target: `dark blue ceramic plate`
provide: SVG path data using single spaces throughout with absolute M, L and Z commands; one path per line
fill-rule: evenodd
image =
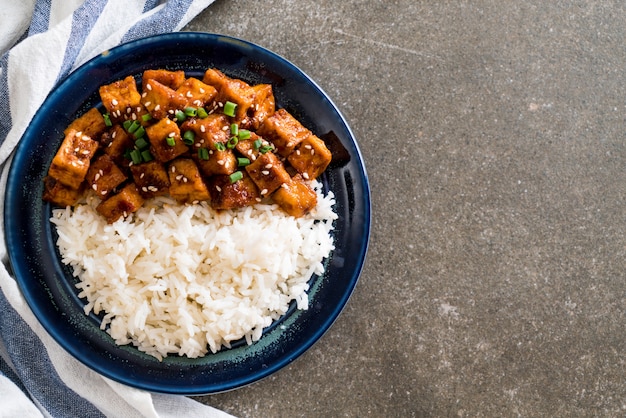
M 29 126 L 17 149 L 9 172 L 4 217 L 7 243 L 13 270 L 25 298 L 38 319 L 59 344 L 84 364 L 109 378 L 134 387 L 156 392 L 192 395 L 213 393 L 233 389 L 261 379 L 287 365 L 307 350 L 328 330 L 347 302 L 358 280 L 367 250 L 370 225 L 370 200 L 367 176 L 355 139 L 345 120 L 326 94 L 308 77 L 292 64 L 268 50 L 244 41 L 214 34 L 181 32 L 138 40 L 113 49 L 95 58 L 74 72 L 51 93 Z M 219 68 L 228 75 L 253 83 L 272 83 L 278 106 L 285 108 L 326 141 L 334 155 L 333 161 L 322 179 L 326 189 L 335 192 L 338 217 L 335 232 L 336 249 L 328 262 L 325 275 L 311 280 L 310 307 L 307 311 L 290 310 L 278 323 L 266 330 L 260 341 L 250 346 L 243 344 L 195 360 L 172 355 L 160 362 L 130 346 L 116 346 L 110 336 L 99 329 L 98 318 L 85 315 L 74 286 L 75 280 L 61 262 L 55 243 L 55 232 L 50 223 L 51 206 L 41 200 L 44 175 L 62 140 L 64 128 L 76 117 L 93 106 L 100 105 L 97 87 L 131 75 L 140 75 L 145 69 L 164 68 L 185 70 L 190 75 L 201 75 L 209 67 Z

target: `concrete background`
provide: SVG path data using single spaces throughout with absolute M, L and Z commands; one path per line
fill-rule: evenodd
M 396 0 L 365 1 L 217 0 L 185 29 L 226 34 L 253 41 L 287 58 L 316 80 L 340 108 L 353 129 L 364 157 L 372 189 L 373 219 L 370 249 L 361 279 L 346 309 L 328 333 L 297 361 L 261 382 L 227 393 L 194 398 L 241 417 L 523 417 L 626 416 L 626 283 L 625 276 L 626 172 L 625 121 L 626 7 L 623 1 L 480 0 L 476 1 Z

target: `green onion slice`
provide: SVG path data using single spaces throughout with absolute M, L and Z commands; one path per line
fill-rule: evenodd
M 137 149 L 141 150 L 147 147 L 148 146 L 148 142 L 144 139 L 146 138 L 140 138 L 135 141 L 135 145 L 137 148 Z
M 260 147 L 259 151 L 263 154 L 264 154 L 273 150 L 274 149 L 273 146 L 269 145 L 265 145 L 265 146 Z
M 230 126 L 230 130 L 231 134 L 235 136 L 238 135 L 239 129 L 237 124 L 236 123 L 232 123 Z
M 230 149 L 233 149 L 237 144 L 239 140 L 238 137 L 234 136 L 232 137 L 231 137 L 227 143 L 227 147 Z
M 259 150 L 262 145 L 262 140 L 260 139 L 258 139 L 254 141 L 253 146 L 255 150 Z
M 190 146 L 194 144 L 195 140 L 195 135 L 194 131 L 188 130 L 190 131 L 185 131 L 185 133 L 183 135 L 183 141 L 186 145 Z
M 226 146 L 222 143 L 221 142 L 217 142 L 215 145 L 216 150 L 220 151 L 224 151 L 226 150 Z
M 130 127 L 132 123 L 132 121 L 130 120 L 125 120 L 122 125 L 124 129 L 128 131 L 128 130 Z
M 245 129 L 239 129 L 238 136 L 240 140 L 246 140 L 250 138 L 251 137 L 251 133 L 249 130 Z
M 130 153 L 130 157 L 131 157 L 133 164 L 139 164 L 143 161 L 142 160 L 141 154 L 139 150 L 132 150 Z
M 139 126 L 139 127 L 134 133 L 134 137 L 137 138 L 141 138 L 146 134 L 145 129 L 143 126 Z
M 240 167 L 244 167 L 250 164 L 250 159 L 243 157 L 239 157 L 237 158 L 238 162 L 238 166 Z
M 203 119 L 207 117 L 208 117 L 208 113 L 206 111 L 203 107 L 201 107 L 197 109 L 197 116 Z
M 243 173 L 240 171 L 236 171 L 229 176 L 231 184 L 232 184 L 242 179 L 243 177 Z
M 234 102 L 227 101 L 224 105 L 223 113 L 228 116 L 233 117 L 235 116 L 235 112 L 237 105 L 238 104 L 232 103 Z
M 104 123 L 105 121 L 105 126 L 110 127 L 113 125 L 111 120 L 110 117 L 109 113 L 105 113 L 104 115 L 103 113 Z
M 187 116 L 186 115 L 182 110 L 176 110 L 175 113 L 175 119 L 176 117 L 177 121 L 182 122 L 186 119 Z
M 174 138 L 168 136 L 166 139 L 167 144 L 172 147 L 176 145 L 176 142 Z
M 198 151 L 198 157 L 203 160 L 209 160 L 209 153 L 207 148 L 199 148 Z
M 191 117 L 195 117 L 197 114 L 197 109 L 193 107 L 186 107 L 184 110 L 185 115 Z
M 146 122 L 151 120 L 152 118 L 151 114 L 147 113 L 141 116 L 142 120 L 142 121 Z
M 141 155 L 142 159 L 144 162 L 148 162 L 152 160 L 153 158 L 153 157 L 150 151 L 146 149 L 146 150 L 141 151 Z

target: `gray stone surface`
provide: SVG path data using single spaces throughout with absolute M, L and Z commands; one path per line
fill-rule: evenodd
M 231 35 L 258 43 L 292 61 L 318 82 L 342 110 L 356 135 L 367 166 L 372 190 L 373 217 L 370 250 L 361 279 L 344 312 L 328 333 L 307 354 L 272 376 L 242 389 L 196 399 L 242 417 L 341 417 L 624 416 L 626 412 L 626 283 L 625 279 L 626 171 L 625 125 L 626 113 L 626 11 L 623 1 L 449 1 L 413 0 L 371 1 L 218 0 L 185 28 Z

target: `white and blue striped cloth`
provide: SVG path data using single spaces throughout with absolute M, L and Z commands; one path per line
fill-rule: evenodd
M 12 153 L 29 122 L 50 91 L 58 82 L 83 63 L 105 50 L 127 41 L 159 33 L 177 31 L 215 0 L 0 0 L 0 166 L 3 172 L 0 188 L 0 206 L 4 200 L 7 167 Z M 7 267 L 7 251 L 4 238 L 4 230 L 0 228 L 0 350 L 0 417 L 181 417 L 227 417 L 231 416 L 182 396 L 153 394 L 116 383 L 90 370 L 68 355 L 43 329 L 29 309 Z

